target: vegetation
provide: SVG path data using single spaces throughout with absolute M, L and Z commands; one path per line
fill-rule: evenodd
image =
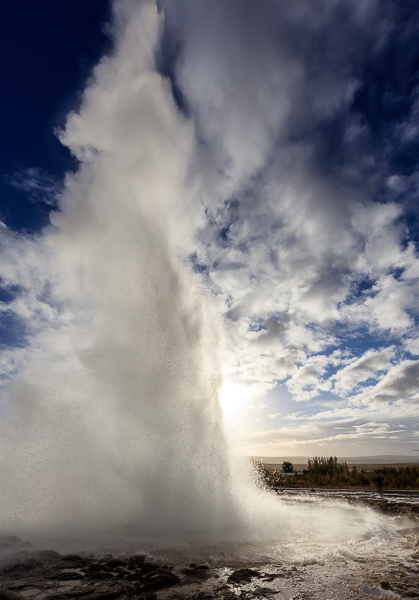
M 282 464 L 282 472 L 285 473 L 294 473 L 294 467 L 292 463 L 288 461 L 284 461 Z
M 419 489 L 419 465 L 389 467 L 385 466 L 371 470 L 358 469 L 356 465 L 349 468 L 346 462 L 339 462 L 337 457 L 314 457 L 308 460 L 307 469 L 296 473 L 293 464 L 287 460 L 282 463 L 282 469 L 269 469 L 266 465 L 259 463 L 254 464 L 260 484 L 264 486 L 275 487 L 377 487 L 380 483 L 383 488 L 398 489 Z

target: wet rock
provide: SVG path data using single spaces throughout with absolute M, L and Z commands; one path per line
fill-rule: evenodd
M 123 589 L 107 588 L 109 589 L 104 589 L 95 592 L 87 596 L 83 595 L 82 598 L 86 598 L 86 600 L 112 600 L 120 598 L 121 594 L 123 593 Z M 74 597 L 72 593 L 68 594 L 68 600 L 72 600 Z
M 254 593 L 258 596 L 266 597 L 276 593 L 279 591 L 268 587 L 261 586 L 254 589 Z
M 415 569 L 411 569 L 406 565 L 401 562 L 397 568 L 392 568 L 386 573 L 387 577 L 386 579 L 380 581 L 380 590 L 389 591 L 399 595 L 402 597 L 413 598 L 419 598 L 419 572 Z
M 258 577 L 258 578 L 262 576 L 258 571 L 251 569 L 247 568 L 243 568 L 235 571 L 227 578 L 228 583 L 234 584 L 249 583 L 253 578 Z
M 251 564 L 241 563 L 210 567 L 205 564 L 193 563 L 174 567 L 147 561 L 146 555 L 127 556 L 114 554 L 107 557 L 90 554 L 60 556 L 56 553 L 25 552 L 17 553 L 7 564 L 3 563 L 3 571 L 0 575 L 0 600 L 78 600 L 189 600 L 271 600 L 275 597 L 314 600 L 329 598 L 344 600 L 360 600 L 375 596 L 379 597 L 418 598 L 419 565 L 410 558 L 406 559 L 407 553 L 387 555 L 382 560 L 378 557 L 352 558 L 347 561 L 325 561 L 314 560 L 295 567 L 287 562 L 272 564 Z M 408 542 L 410 552 L 417 549 L 419 527 L 408 527 L 400 532 Z M 23 559 L 22 572 L 16 571 L 16 559 Z M 362 591 L 360 582 L 368 582 L 367 593 Z M 5 573 L 4 567 L 13 569 Z M 401 523 L 412 523 L 404 519 Z M 12 554 L 7 553 L 8 560 Z
M 419 514 L 419 505 L 407 502 L 397 501 L 390 496 L 377 498 L 375 497 L 368 497 L 346 498 L 346 502 L 353 504 L 366 504 L 379 511 L 385 514 L 409 516 L 416 519 L 416 515 Z
M 0 589 L 0 600 L 25 600 L 24 596 L 16 592 L 10 590 L 4 589 Z
M 137 570 L 133 572 L 125 572 L 125 579 L 128 581 L 136 582 L 140 580 L 143 576 L 143 574 L 141 570 Z
M 136 555 L 128 558 L 126 563 L 128 567 L 133 568 L 139 567 L 144 565 L 145 563 L 145 556 L 143 555 Z
M 160 571 L 147 576 L 139 582 L 136 586 L 136 591 L 141 592 L 156 591 L 164 588 L 169 587 L 176 585 L 181 581 L 179 577 L 169 571 Z
M 383 590 L 390 590 L 392 589 L 390 583 L 387 581 L 382 581 L 381 580 L 380 585 Z
M 26 600 L 36 596 L 33 592 L 38 589 L 44 600 L 105 600 L 154 599 L 157 591 L 179 584 L 181 579 L 172 573 L 173 567 L 146 563 L 143 556 L 116 558 L 112 556 L 107 559 L 88 556 L 67 555 L 62 557 L 56 553 L 26 553 L 14 557 L 13 561 L 3 567 L 2 577 L 6 591 L 19 596 L 10 596 L 10 600 Z M 207 570 L 196 567 L 198 572 Z M 16 560 L 21 560 L 22 564 L 16 564 Z M 11 585 L 5 585 L 6 580 Z M 5 595 L 4 600 L 9 600 Z
M 271 573 L 266 573 L 262 575 L 263 579 L 261 579 L 265 582 L 271 582 L 279 578 L 287 578 L 292 577 L 292 576 L 290 571 L 283 571 L 285 572 Z
M 75 580 L 79 580 L 85 577 L 86 573 L 79 568 L 77 569 L 71 568 L 67 569 L 58 568 L 50 570 L 49 578 L 53 580 L 59 580 L 65 582 L 69 582 Z
M 114 569 L 118 567 L 122 567 L 125 566 L 126 563 L 122 560 L 113 558 L 113 559 L 107 562 L 108 569 L 109 568 L 110 568 Z
M 37 552 L 21 551 L 10 554 L 3 558 L 0 568 L 0 575 L 15 576 L 19 576 L 24 574 L 29 571 L 42 567 L 46 564 L 50 564 L 58 562 L 61 558 L 60 553 L 53 551 L 46 550 Z
M 63 557 L 62 556 L 62 561 L 70 567 L 76 568 L 78 567 L 82 567 L 86 566 L 86 559 L 82 557 L 79 555 L 74 555 L 70 554 Z
M 199 565 L 199 566 L 193 563 L 187 568 L 180 571 L 189 578 L 194 579 L 206 579 L 210 577 L 210 571 L 208 565 Z
M 121 597 L 123 591 L 115 590 L 109 590 L 102 592 L 98 592 L 88 593 L 85 590 L 76 592 L 72 591 L 64 594 L 60 593 L 57 595 L 48 596 L 48 600 L 78 600 L 76 599 L 85 600 L 115 600 Z
M 235 592 L 229 591 L 224 591 L 221 597 L 224 600 L 237 600 L 238 597 Z

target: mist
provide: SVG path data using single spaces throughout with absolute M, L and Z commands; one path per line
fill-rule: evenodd
M 4 406 L 0 422 L 2 440 L 0 474 L 3 484 L 0 502 L 1 531 L 67 534 L 138 531 L 142 535 L 181 534 L 205 535 L 248 530 L 259 517 L 250 517 L 260 496 L 245 469 L 238 469 L 226 434 L 217 394 L 222 382 L 219 355 L 223 327 L 220 308 L 190 264 L 188 214 L 194 203 L 194 180 L 188 169 L 194 149 L 193 124 L 178 113 L 168 82 L 157 73 L 155 63 L 162 18 L 153 2 L 116 2 L 112 27 L 115 49 L 96 66 L 84 92 L 79 110 L 69 115 L 59 138 L 81 163 L 76 173 L 67 175 L 57 211 L 51 212 L 51 224 L 36 237 L 20 237 L 4 230 L 5 266 L 10 283 L 22 286 L 19 315 L 28 322 L 28 343 L 11 359 L 10 376 L 3 384 Z

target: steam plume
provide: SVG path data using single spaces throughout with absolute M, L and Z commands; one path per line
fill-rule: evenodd
M 20 373 L 3 389 L 8 402 L 1 422 L 3 442 L 1 513 L 2 529 L 41 526 L 96 529 L 134 525 L 143 533 L 216 531 L 241 527 L 246 519 L 244 505 L 239 499 L 244 484 L 233 477 L 217 396 L 221 375 L 217 357 L 220 331 L 215 310 L 185 260 L 188 243 L 186 215 L 193 197 L 193 186 L 188 181 L 188 166 L 193 148 L 192 126 L 178 114 L 167 82 L 155 71 L 154 63 L 161 18 L 153 2 L 120 2 L 115 4 L 115 51 L 96 67 L 77 113 L 70 114 L 60 139 L 81 162 L 77 174 L 68 175 L 58 211 L 52 215 L 51 224 L 37 240 L 16 239 L 11 247 L 20 249 L 20 262 L 32 258 L 34 268 L 26 270 L 26 311 L 34 315 L 31 343 L 21 354 Z

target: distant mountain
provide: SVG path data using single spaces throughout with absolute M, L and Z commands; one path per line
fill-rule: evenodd
M 413 454 L 407 455 L 375 455 L 369 456 L 347 457 L 338 457 L 340 461 L 345 461 L 349 464 L 355 462 L 355 463 L 374 464 L 385 464 L 408 463 L 419 463 L 419 454 Z

